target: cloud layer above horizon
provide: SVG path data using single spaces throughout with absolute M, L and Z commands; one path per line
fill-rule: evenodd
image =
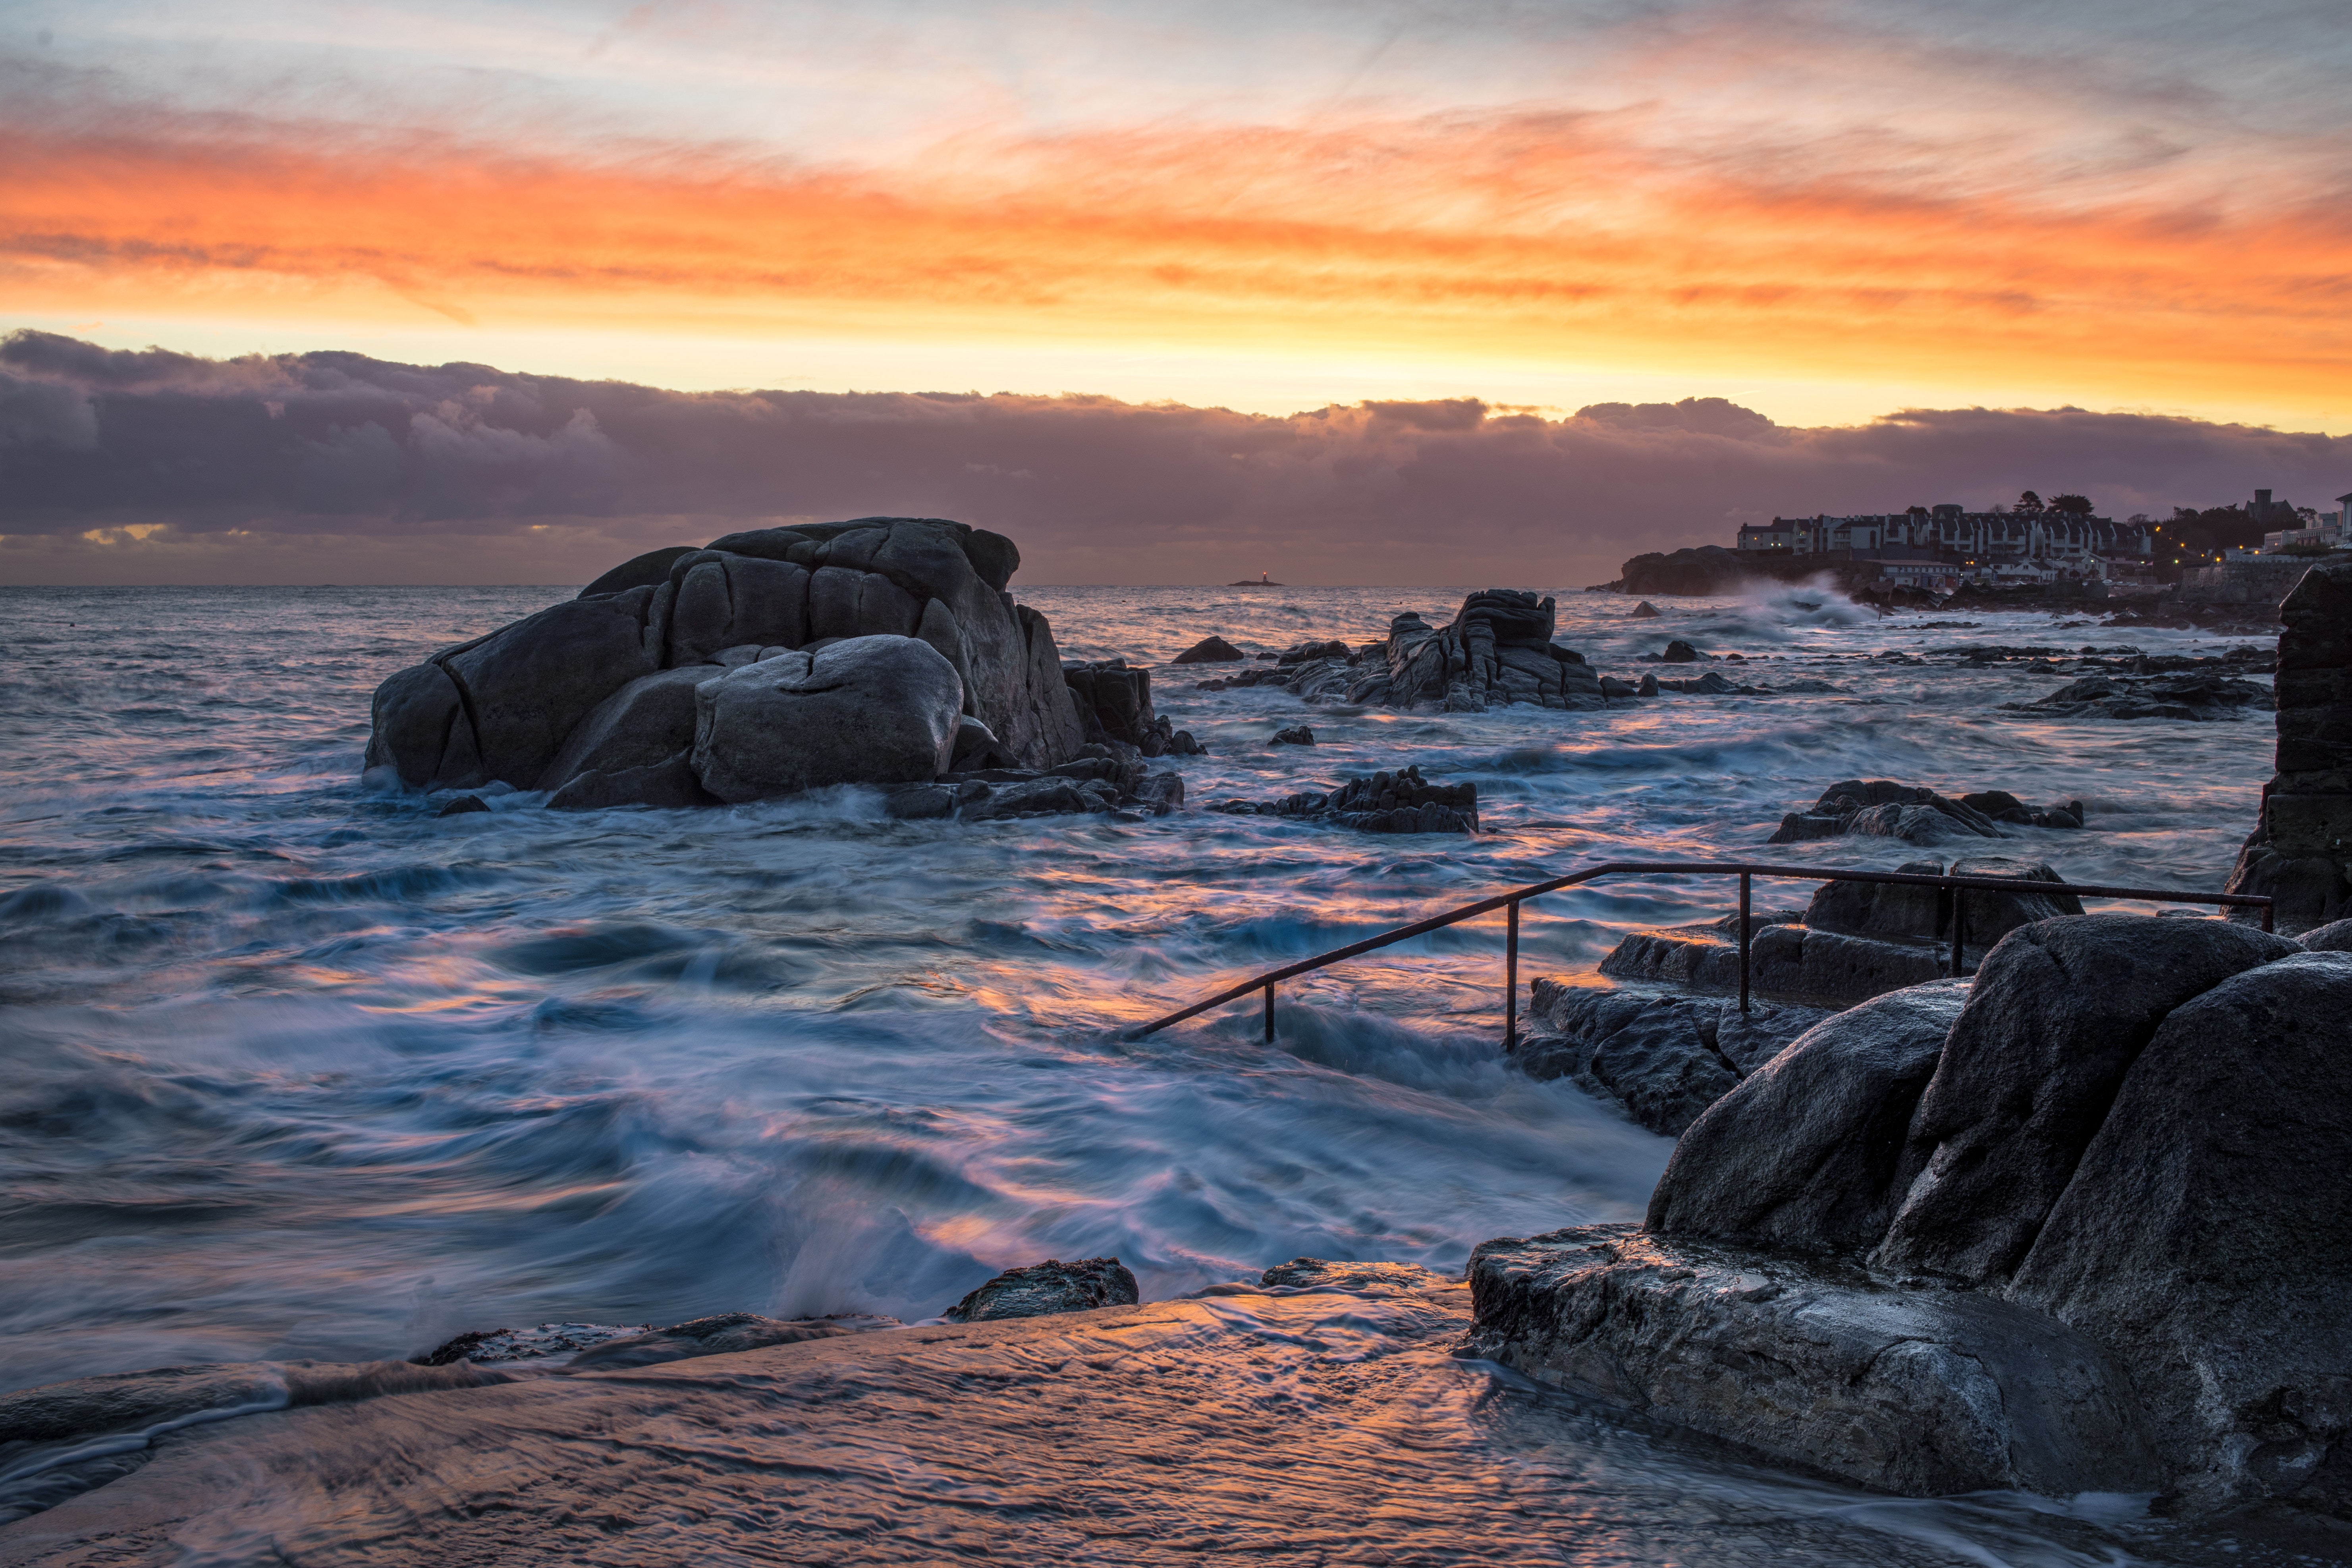
M 1296 584 L 1573 584 L 1605 580 L 1638 552 L 1729 541 L 1736 523 L 1780 514 L 1885 510 L 1952 500 L 1981 508 L 2027 489 L 2087 493 L 2112 516 L 2242 500 L 2258 485 L 2305 504 L 2324 504 L 2352 483 L 2352 439 L 2156 416 L 2060 410 L 1912 409 L 1857 426 L 1790 428 L 1719 398 L 1596 405 L 1554 419 L 1465 400 L 1356 405 L 1279 416 L 1098 398 L 940 394 L 686 393 L 451 364 L 424 368 L 337 353 L 216 360 L 22 331 L 0 342 L 0 581 L 14 583 L 578 582 L 636 551 L 768 522 L 881 514 L 950 516 L 1011 535 L 1024 552 L 1022 583 L 1201 583 L 1265 572 Z
M 1643 4 L 998 4 L 553 5 L 429 0 L 288 8 L 229 0 L 126 0 L 120 5 L 0 18 L 0 272 L 17 321 L 188 322 L 205 342 L 419 337 L 475 358 L 538 331 L 590 374 L 602 335 L 666 343 L 635 373 L 666 385 L 731 385 L 744 343 L 776 345 L 774 385 L 795 384 L 796 344 L 885 344 L 919 366 L 924 345 L 1045 345 L 1148 400 L 1153 354 L 1231 354 L 1227 388 L 1182 395 L 1276 413 L 1251 383 L 1283 363 L 1350 403 L 1368 367 L 1469 395 L 1553 373 L 1578 388 L 1617 374 L 1730 391 L 1776 381 L 1879 388 L 1851 416 L 1903 401 L 2118 405 L 2352 430 L 2351 31 L 2323 7 L 2264 0 L 2222 9 L 2175 0 L 1903 5 L 1888 0 L 1647 0 Z

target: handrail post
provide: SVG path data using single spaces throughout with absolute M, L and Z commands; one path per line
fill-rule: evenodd
M 1739 874 L 1738 992 L 1739 1011 L 1744 1015 L 1750 1011 L 1750 942 L 1751 878 L 1749 873 L 1744 871 Z
M 2273 933 L 2274 900 L 2266 899 L 2262 907 L 2262 921 L 2261 928 L 2264 933 Z
M 1956 884 L 1951 887 L 1952 938 L 1951 961 L 1951 977 L 1955 979 L 1962 977 L 1964 962 L 1963 938 L 1964 929 L 1964 907 L 1965 889 Z
M 1270 980 L 1264 988 L 1264 1037 L 1266 1044 L 1271 1045 L 1275 1037 L 1275 984 Z
M 1507 1024 L 1505 1047 L 1507 1054 L 1515 1051 L 1517 1043 L 1517 980 L 1520 906 L 1518 900 L 1514 900 L 1507 905 Z

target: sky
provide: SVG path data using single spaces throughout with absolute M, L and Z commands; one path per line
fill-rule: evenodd
M 1028 537 L 1029 581 L 1460 580 L 1404 545 L 1359 548 L 1365 531 L 1468 538 L 1471 556 L 1554 581 L 1608 576 L 1633 549 L 1721 541 L 1748 518 L 2081 490 L 2112 512 L 2240 500 L 2256 484 L 2322 506 L 2351 485 L 2352 375 L 2352 48 L 2340 4 L 1954 4 L 1672 0 L 1189 4 L 379 4 L 0 0 L 0 582 L 404 580 L 422 536 L 457 581 L 564 581 L 665 525 L 929 509 Z M 163 449 L 270 403 L 278 440 L 239 447 L 251 471 L 171 485 Z M 747 418 L 866 433 L 863 480 L 821 448 L 730 447 Z M 457 482 L 451 454 L 497 439 L 510 468 Z M 735 455 L 708 475 L 658 440 L 708 440 Z

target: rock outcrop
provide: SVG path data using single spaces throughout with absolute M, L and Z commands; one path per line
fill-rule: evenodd
M 1953 895 L 1929 886 L 1831 881 L 1819 886 L 1806 910 L 1750 917 L 1750 992 L 1785 1001 L 1842 1006 L 1946 975 L 1949 971 Z M 1738 989 L 1738 915 L 1715 921 L 1636 932 L 1623 939 L 1599 966 L 1603 976 L 1718 993 Z M 2074 895 L 1969 889 L 1959 894 L 1964 965 L 2025 923 L 2084 912 Z M 1896 872 L 1929 876 L 1944 873 L 2021 881 L 2062 881 L 2049 864 L 1987 856 L 1905 862 Z
M 1221 637 L 1212 635 L 1174 657 L 1171 663 L 1177 665 L 1244 661 L 1247 656 Z
M 1555 601 L 1523 591 L 1491 589 L 1467 595 L 1452 623 L 1434 627 L 1410 611 L 1394 618 L 1381 659 L 1349 683 L 1348 701 L 1393 708 L 1480 711 L 1492 705 L 1524 703 L 1565 710 L 1603 707 L 1599 676 L 1576 651 L 1554 645 Z
M 1102 1307 L 1136 1304 L 1140 1298 L 1134 1276 L 1115 1256 L 1065 1263 L 1056 1259 L 1005 1271 L 972 1290 L 941 1315 L 952 1321 L 977 1322 L 1086 1310 Z
M 1776 844 L 1806 842 L 1849 835 L 1890 837 L 1927 846 L 1968 837 L 2001 838 L 2001 825 L 2080 829 L 2087 817 L 2080 800 L 2041 808 L 2028 806 L 2005 791 L 1985 791 L 1951 798 L 1927 788 L 1883 780 L 1850 780 L 1832 784 L 1806 811 L 1789 814 L 1767 842 Z
M 2292 933 L 2352 916 L 2352 562 L 2330 561 L 2313 566 L 2287 595 L 2278 613 L 2285 626 L 2277 642 L 2275 774 L 2264 790 L 2257 824 L 2241 852 L 2227 890 L 2273 897 L 2277 930 Z
M 1329 791 L 1299 793 L 1274 802 L 1253 803 L 1234 798 L 1214 804 L 1206 808 L 1225 814 L 1307 818 L 1334 826 L 1377 833 L 1478 832 L 1475 784 L 1440 784 L 1423 779 L 1416 763 L 1392 774 L 1383 770 L 1369 778 L 1349 779 Z
M 1529 1077 L 1541 1080 L 1566 1077 L 1596 1100 L 1616 1105 L 1632 1121 L 1655 1133 L 1677 1137 L 1711 1104 L 1829 1013 L 1821 1008 L 1757 1003 L 1744 1015 L 1733 1002 L 1565 984 L 1538 978 L 1532 987 L 1530 1022 L 1537 1032 L 1512 1046 L 1513 1059 Z
M 2021 926 L 1998 943 L 1973 983 L 1900 992 L 1823 1020 L 1708 1107 L 1680 1140 L 1641 1226 L 1591 1226 L 1480 1247 L 1470 1269 L 1478 1325 L 1464 1346 L 1542 1380 L 1892 1490 L 1931 1495 L 1993 1488 L 2166 1493 L 2169 1511 L 2198 1514 L 2264 1500 L 2352 1518 L 2352 1124 L 2340 1112 L 2352 1086 L 2352 960 L 2219 921 L 2070 916 Z
M 1145 756 L 1202 754 L 1205 750 L 1189 731 L 1176 731 L 1171 721 L 1156 714 L 1152 701 L 1150 669 L 1116 659 L 1096 662 L 1072 662 L 1063 665 L 1064 678 L 1071 689 L 1085 737 L 1090 742 L 1118 742 L 1136 747 Z
M 930 783 L 908 784 L 886 792 L 886 809 L 891 817 L 914 820 L 945 818 L 974 821 L 1078 813 L 1110 813 L 1129 806 L 1163 816 L 1184 803 L 1182 776 L 1172 770 L 1149 771 L 1138 748 L 1116 742 L 1095 742 L 1084 747 L 1078 756 L 1048 771 L 986 767 L 945 773 Z
M 980 722 L 1013 762 L 1043 768 L 1074 755 L 1085 740 L 1045 620 L 1005 592 L 1019 553 L 1008 539 L 946 520 L 879 518 L 731 533 L 703 549 L 675 545 L 634 558 L 562 603 L 393 675 L 375 692 L 366 763 L 415 787 L 468 789 L 500 781 L 519 790 L 577 788 L 568 805 L 643 798 L 680 805 L 680 764 L 710 796 L 734 800 L 796 778 L 836 775 L 882 783 L 904 776 L 916 735 L 937 731 L 941 692 L 952 682 L 947 728 L 960 713 Z M 865 705 L 874 760 L 848 762 L 842 731 L 797 763 L 767 754 L 783 742 L 751 733 L 789 706 L 815 712 L 850 700 L 815 701 L 833 675 L 799 674 L 791 698 L 778 695 L 779 669 L 806 670 L 832 668 Z M 712 718 L 699 702 L 704 685 L 732 680 Z M 730 673 L 787 654 L 797 659 L 751 678 Z M 855 655 L 829 656 L 836 644 L 867 644 Z M 719 768 L 721 785 L 701 776 L 706 763 Z M 770 695 L 746 700 L 763 682 Z

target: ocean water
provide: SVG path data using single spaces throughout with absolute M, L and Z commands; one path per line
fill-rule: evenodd
M 2010 846 L 2078 879 L 2218 889 L 2270 772 L 2270 720 L 2053 723 L 2007 710 L 2066 678 L 1961 665 L 1949 649 L 1990 643 L 2214 653 L 2236 640 L 2022 615 L 1885 618 L 1801 588 L 1739 600 L 1660 600 L 1664 619 L 1633 621 L 1631 600 L 1559 590 L 1560 638 L 1612 674 L 1675 637 L 1748 656 L 1740 679 L 1829 682 L 1826 693 L 1669 698 L 1595 713 L 1398 714 L 1192 687 L 1217 670 L 1156 669 L 1157 705 L 1211 748 L 1180 766 L 1191 802 L 1268 797 L 1405 763 L 1479 786 L 1484 835 L 1386 838 L 1189 809 L 1162 819 L 894 824 L 864 790 L 706 812 L 549 813 L 537 795 L 494 795 L 489 813 L 439 819 L 427 798 L 361 787 L 369 691 L 394 669 L 550 603 L 568 589 L 0 589 L 0 1388 L 188 1362 L 404 1357 L 463 1330 L 551 1320 L 659 1323 L 724 1310 L 931 1317 L 1002 1267 L 1116 1253 L 1159 1300 L 1304 1255 L 1458 1268 L 1480 1239 L 1638 1215 L 1671 1147 L 1561 1083 L 1530 1083 L 1501 1059 L 1500 918 L 1437 933 L 1286 986 L 1270 1046 L 1253 1001 L 1131 1044 L 1123 1030 L 1248 974 L 1594 858 L 1746 857 L 1890 867 L 1925 850 L 1866 839 L 1765 849 L 1779 816 L 1856 775 L 2088 804 L 2088 832 L 2020 829 Z M 1399 609 L 1448 617 L 1461 590 L 1038 588 L 1020 595 L 1050 616 L 1066 656 L 1160 662 L 1212 631 L 1255 651 L 1319 637 L 1376 638 Z M 1528 907 L 1521 977 L 1588 972 L 1625 931 L 1724 913 L 1729 881 L 1662 879 L 1578 889 Z M 1954 1560 L 2078 1561 L 1972 1545 L 1963 1521 Z M 1273 730 L 1303 721 L 1317 747 L 1267 747 Z M 1811 885 L 1790 884 L 1759 907 L 1801 906 Z

